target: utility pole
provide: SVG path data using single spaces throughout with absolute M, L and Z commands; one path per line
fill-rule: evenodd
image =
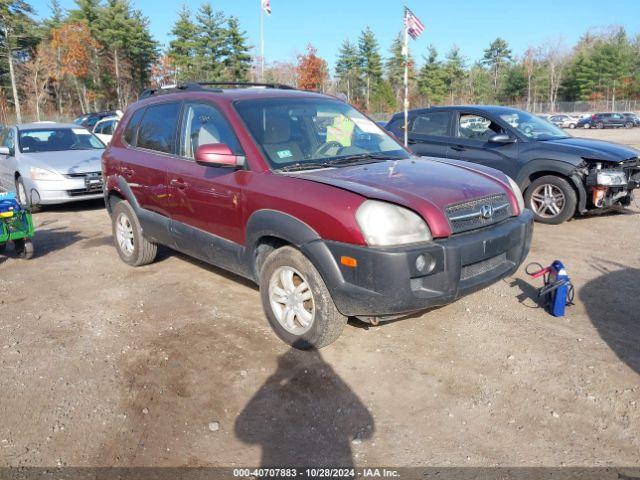
M 405 23 L 404 30 L 404 40 L 403 51 L 405 60 L 404 71 L 404 140 L 404 146 L 408 148 L 408 120 L 409 98 L 408 70 L 409 62 L 409 56 L 408 33 L 409 27 Z
M 15 106 L 16 116 L 16 121 L 18 124 L 22 123 L 20 104 L 18 94 L 16 82 L 12 55 L 9 35 L 12 30 L 7 26 L 8 19 L 3 16 L 2 19 L 4 24 L 3 31 L 6 44 L 7 56 L 9 68 L 10 79 L 12 88 L 12 92 Z
M 265 65 L 264 52 L 264 7 L 261 1 L 260 8 L 260 52 L 261 50 L 260 57 L 261 64 L 260 69 L 260 81 L 264 83 L 264 69 Z

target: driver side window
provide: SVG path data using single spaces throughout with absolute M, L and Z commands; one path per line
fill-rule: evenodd
M 194 159 L 197 148 L 202 145 L 220 143 L 226 144 L 232 151 L 235 155 L 243 155 L 241 148 L 232 128 L 220 112 L 214 107 L 210 105 L 199 103 L 186 104 L 183 112 L 180 155 L 187 158 Z
M 0 145 L 7 147 L 11 150 L 12 149 L 14 149 L 15 143 L 14 136 L 14 132 L 12 128 L 6 128 L 2 134 L 1 141 Z
M 461 114 L 458 122 L 457 137 L 487 142 L 492 136 L 499 134 L 505 134 L 504 130 L 496 123 L 491 120 L 481 116 L 473 114 Z

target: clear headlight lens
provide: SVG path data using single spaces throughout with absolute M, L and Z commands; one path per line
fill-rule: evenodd
M 521 190 L 517 184 L 511 177 L 507 176 L 508 179 L 512 190 L 517 200 L 518 206 L 521 214 L 523 212 L 525 208 L 525 204 L 523 196 Z
M 627 184 L 627 177 L 623 171 L 599 171 L 597 175 L 597 185 L 608 186 L 623 186 Z
M 62 178 L 60 174 L 49 170 L 37 167 L 30 167 L 30 175 L 31 179 L 36 180 L 59 180 Z
M 371 200 L 366 200 L 358 209 L 356 213 L 356 220 L 363 234 L 368 245 L 375 246 L 383 246 L 400 245 L 428 241 L 432 240 L 432 235 L 427 225 L 421 217 L 410 210 L 387 202 Z

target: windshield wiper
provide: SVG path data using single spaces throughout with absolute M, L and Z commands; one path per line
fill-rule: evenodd
M 299 162 L 292 164 L 288 165 L 275 169 L 275 171 L 282 172 L 286 172 L 299 171 L 303 170 L 312 169 L 327 168 L 327 163 L 309 162 Z
M 373 163 L 381 161 L 394 160 L 401 160 L 406 158 L 395 155 L 390 155 L 378 153 L 364 153 L 362 154 L 355 154 L 338 158 L 330 161 L 326 162 L 327 165 L 335 166 L 346 165 L 356 163 L 360 164 L 367 163 Z

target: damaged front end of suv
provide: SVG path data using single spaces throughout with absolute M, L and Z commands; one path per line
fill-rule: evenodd
M 583 163 L 576 169 L 575 174 L 581 178 L 586 192 L 584 210 L 604 209 L 616 206 L 629 206 L 633 200 L 634 190 L 640 188 L 640 159 L 636 156 L 619 162 L 583 157 Z

